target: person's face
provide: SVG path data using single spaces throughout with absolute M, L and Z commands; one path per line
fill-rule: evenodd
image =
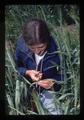
M 32 45 L 28 45 L 29 49 L 34 53 L 35 53 L 41 56 L 41 54 L 42 56 L 45 51 L 47 47 L 47 44 L 40 43 L 42 44 Z

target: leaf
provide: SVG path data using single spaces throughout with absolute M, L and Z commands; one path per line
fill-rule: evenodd
M 40 116 L 41 115 L 45 115 L 45 113 L 44 109 L 43 109 L 38 96 L 37 92 L 33 90 L 32 94 L 33 98 L 34 101 L 37 108 L 37 110 Z
M 64 94 L 60 97 L 57 99 L 61 100 L 67 97 L 68 96 L 73 96 L 75 94 L 71 93 L 66 93 Z

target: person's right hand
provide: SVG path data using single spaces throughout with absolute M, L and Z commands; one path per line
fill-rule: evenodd
M 34 81 L 39 81 L 42 77 L 42 73 L 39 72 L 41 71 L 31 70 L 27 70 L 26 72 L 26 76 L 28 76 Z
M 41 80 L 37 82 L 38 85 L 46 89 L 50 89 L 53 85 L 55 82 L 55 80 L 51 79 L 43 79 L 45 80 Z

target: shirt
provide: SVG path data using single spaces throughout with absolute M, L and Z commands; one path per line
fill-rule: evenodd
M 47 52 L 48 51 L 44 52 L 45 53 L 41 56 L 37 54 L 35 54 L 35 58 L 37 66 L 38 66 L 39 62 L 40 64 L 41 59 L 43 59 L 45 55 Z

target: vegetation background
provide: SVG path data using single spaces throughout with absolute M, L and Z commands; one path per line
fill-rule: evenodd
M 56 104 L 60 106 L 63 111 L 64 116 L 65 115 L 72 115 L 79 114 L 80 112 L 80 33 L 80 25 L 79 10 L 79 6 L 75 5 L 10 5 L 5 7 L 5 70 L 5 84 L 6 90 L 5 98 L 6 114 L 13 115 L 28 115 L 32 114 L 41 115 L 48 114 L 43 110 L 39 101 L 39 98 L 37 92 L 35 91 L 32 92 L 32 98 L 30 102 L 28 100 L 28 94 L 27 94 L 31 84 L 28 80 L 27 81 L 24 77 L 20 76 L 15 67 L 14 55 L 15 51 L 16 43 L 20 34 L 25 21 L 31 17 L 35 18 L 39 18 L 45 20 L 50 30 L 52 35 L 57 41 L 59 48 L 58 52 L 59 52 L 61 59 L 61 64 L 64 68 L 64 81 L 58 84 L 62 84 L 62 89 L 58 92 L 54 92 L 52 93 L 56 95 Z M 37 110 L 35 112 L 34 106 L 35 106 Z

